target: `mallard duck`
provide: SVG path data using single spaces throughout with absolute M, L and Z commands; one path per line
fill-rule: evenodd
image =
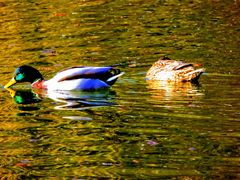
M 79 90 L 90 91 L 100 89 L 104 89 L 108 88 L 115 83 L 119 76 L 125 74 L 118 69 L 113 67 L 84 67 L 86 66 L 78 67 L 72 67 L 59 72 L 53 78 L 49 80 L 45 80 L 40 72 L 36 69 L 30 66 L 24 65 L 17 68 L 14 74 L 14 77 L 3 87 L 8 88 L 16 83 L 25 82 L 30 82 L 33 88 L 53 90 Z
M 204 71 L 204 69 L 203 68 L 195 69 L 195 67 L 200 66 L 202 66 L 198 64 L 186 63 L 181 61 L 177 61 L 169 59 L 170 58 L 162 57 L 164 58 L 160 58 L 157 62 L 156 61 L 148 71 L 146 75 L 146 79 L 149 80 L 157 80 L 166 81 L 185 82 L 189 81 L 192 82 L 197 82 L 200 76 Z

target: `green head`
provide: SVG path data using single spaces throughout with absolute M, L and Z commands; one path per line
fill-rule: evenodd
M 25 65 L 18 67 L 15 72 L 14 77 L 9 81 L 10 82 L 3 87 L 7 88 L 17 83 L 24 82 L 28 82 L 32 83 L 39 79 L 43 79 L 43 78 L 40 72 L 36 69 L 30 66 Z
M 7 88 L 7 92 L 8 90 L 13 99 L 17 104 L 29 104 L 36 103 L 41 101 L 41 99 L 38 95 L 38 94 L 35 93 L 30 90 L 17 90 L 17 91 L 10 88 Z

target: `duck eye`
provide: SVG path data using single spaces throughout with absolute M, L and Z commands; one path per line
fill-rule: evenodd
M 20 73 L 16 75 L 15 78 L 16 81 L 20 81 L 24 78 L 24 74 Z

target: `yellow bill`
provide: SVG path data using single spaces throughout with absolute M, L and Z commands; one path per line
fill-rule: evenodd
M 16 91 L 12 89 L 8 88 L 6 88 L 7 92 L 8 90 L 12 98 L 13 97 L 16 95 Z
M 8 88 L 13 85 L 17 83 L 15 79 L 13 77 L 4 87 L 5 89 Z

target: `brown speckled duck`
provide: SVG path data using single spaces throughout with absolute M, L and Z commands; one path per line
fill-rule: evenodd
M 163 57 L 158 60 L 158 61 L 154 63 L 150 69 L 148 71 L 146 75 L 146 79 L 149 80 L 158 80 L 165 81 L 186 82 L 188 81 L 193 82 L 197 82 L 200 76 L 204 71 L 204 69 L 203 68 L 195 69 L 195 67 L 201 66 L 200 64 L 184 63 L 186 62 L 172 60 L 166 57 Z

